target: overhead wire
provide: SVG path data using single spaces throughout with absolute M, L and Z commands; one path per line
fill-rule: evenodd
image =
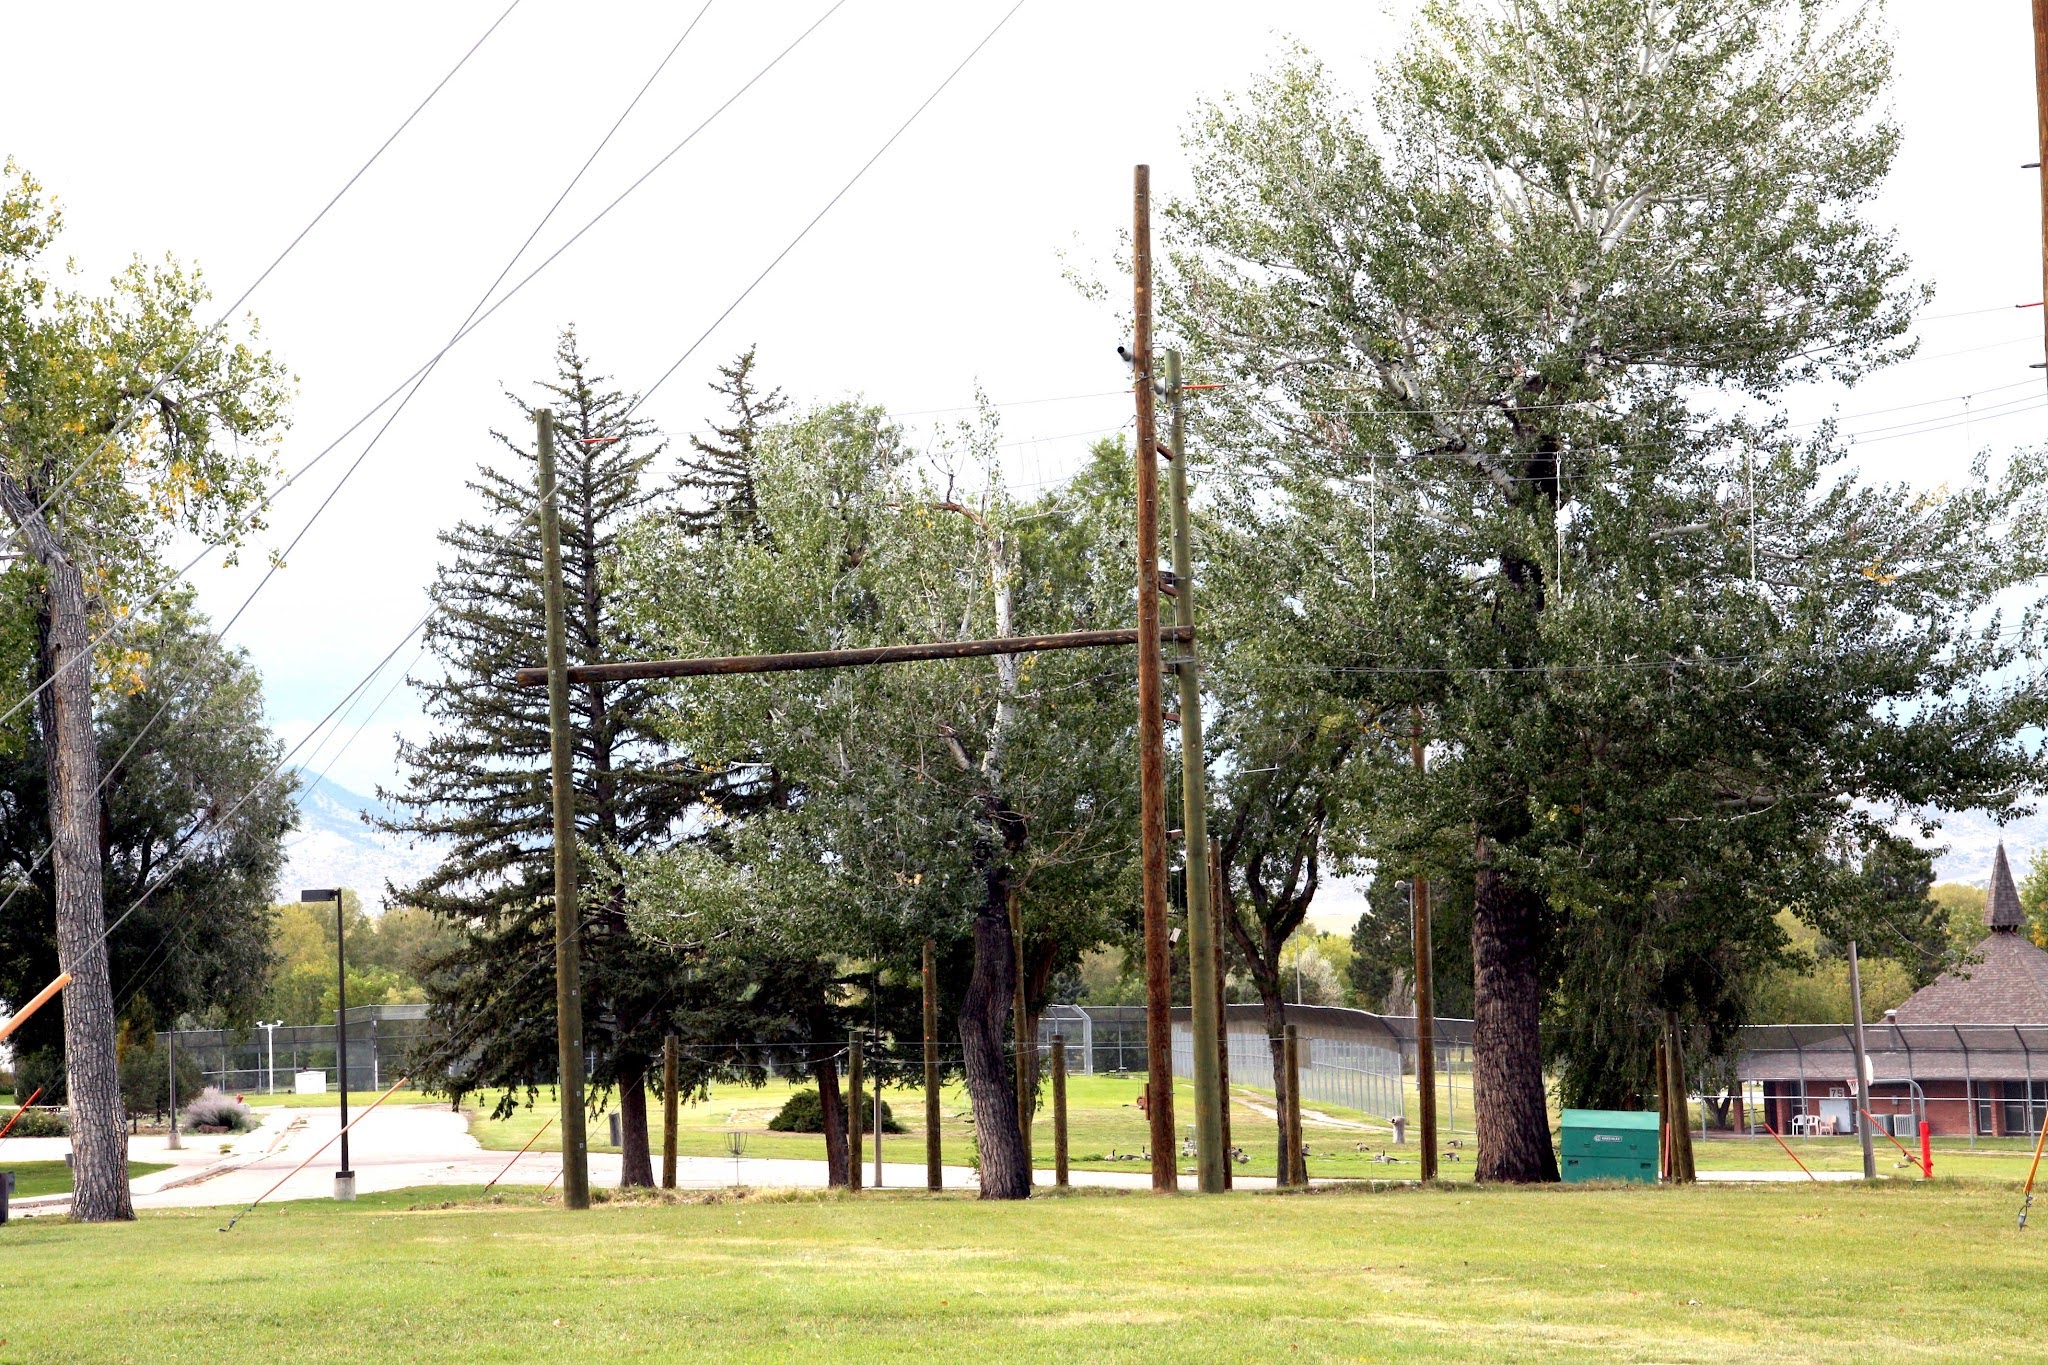
M 164 385 L 177 375 L 210 335 L 219 331 L 407 129 L 522 2 L 513 0 L 385 139 L 214 322 L 195 337 L 170 368 L 114 425 L 95 447 L 62 474 L 35 510 L 38 515 L 48 510 L 82 468 L 101 453 L 162 393 Z

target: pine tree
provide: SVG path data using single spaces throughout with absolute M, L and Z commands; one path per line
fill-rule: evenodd
M 464 930 L 462 944 L 429 967 L 437 1030 L 421 1064 L 455 1094 L 486 1088 L 528 1089 L 553 1074 L 556 1062 L 548 707 L 545 690 L 516 685 L 512 673 L 543 658 L 544 626 L 538 538 L 534 531 L 535 459 L 526 441 L 534 408 L 514 397 L 523 420 L 518 436 L 492 433 L 512 458 L 506 467 L 483 466 L 470 486 L 486 507 L 484 518 L 459 523 L 439 537 L 453 555 L 438 571 L 426 644 L 443 669 L 419 685 L 435 729 L 423 742 L 401 744 L 402 790 L 381 794 L 405 813 L 389 829 L 444 842 L 448 853 L 436 871 L 392 896 L 445 917 Z M 626 933 L 618 859 L 666 840 L 704 786 L 646 726 L 649 692 L 643 683 L 591 683 L 572 687 L 576 794 L 585 917 L 581 929 L 587 1048 L 596 1089 L 620 1091 L 625 1184 L 652 1184 L 644 1088 L 665 1034 L 702 1003 L 678 952 Z M 556 346 L 556 380 L 541 386 L 555 414 L 570 663 L 635 655 L 634 643 L 620 632 L 606 570 L 620 529 L 666 497 L 648 470 L 662 447 L 645 448 L 652 424 L 631 415 L 633 400 L 591 372 L 571 329 Z
M 756 446 L 764 423 L 787 408 L 789 402 L 778 387 L 761 394 L 753 377 L 757 349 L 751 345 L 729 365 L 719 366 L 720 381 L 706 386 L 726 398 L 732 421 L 729 426 L 714 425 L 715 443 L 692 436 L 689 443 L 695 454 L 684 456 L 676 484 L 686 500 L 679 514 L 685 530 L 699 535 L 722 525 L 758 526 L 759 509 L 755 480 Z

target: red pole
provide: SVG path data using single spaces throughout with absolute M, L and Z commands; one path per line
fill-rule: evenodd
M 528 1151 L 555 1119 L 551 1116 L 540 1128 L 493 1179 L 483 1188 L 487 1191 L 496 1185 L 511 1169 L 518 1159 Z
M 1932 1179 L 1931 1139 L 1931 1130 L 1929 1122 L 1923 1119 L 1919 1124 L 1919 1130 L 1924 1178 Z
M 1787 1154 L 1814 1183 L 1819 1183 L 1816 1176 L 1804 1164 L 1777 1133 L 1774 1128 L 1766 1121 L 1766 1128 Z

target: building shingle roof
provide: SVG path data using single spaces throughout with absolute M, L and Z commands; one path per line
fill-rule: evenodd
M 1942 976 L 1907 999 L 1896 1011 L 1896 1021 L 1902 1025 L 1939 1024 L 2048 1024 L 2048 954 L 2016 931 L 2002 929 L 1993 932 L 1972 950 L 1982 961 Z
M 2017 931 L 2024 925 L 2025 916 L 2009 865 L 2002 840 L 1997 847 L 1987 899 L 1987 924 L 1994 931 Z

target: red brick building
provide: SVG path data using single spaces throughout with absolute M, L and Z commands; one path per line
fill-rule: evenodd
M 1763 1101 L 1760 1117 L 1782 1133 L 1817 1128 L 1825 1132 L 1852 1132 L 1861 1108 L 1905 1136 L 1923 1116 L 1936 1135 L 2033 1136 L 2048 1119 L 2048 953 L 2031 943 L 2003 844 L 1996 853 L 1986 909 L 1989 933 L 1971 952 L 1976 960 L 1940 977 L 1865 1031 L 1873 1078 L 1867 1103 L 1859 1100 L 1850 1030 L 1843 1025 L 1767 1026 L 1746 1030 L 1740 1071 L 1749 1099 Z

